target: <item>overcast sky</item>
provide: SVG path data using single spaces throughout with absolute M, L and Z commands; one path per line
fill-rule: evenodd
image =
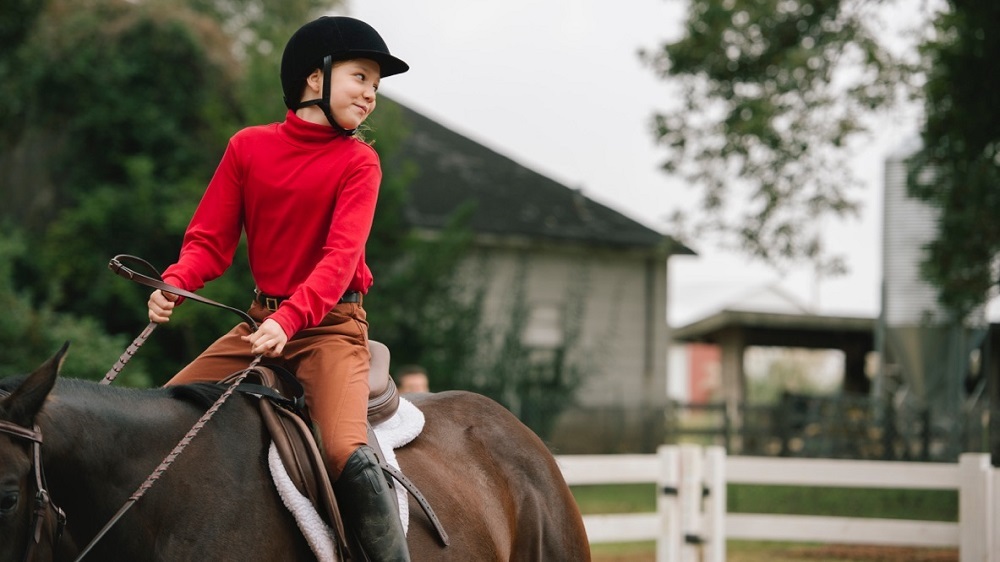
M 464 135 L 570 187 L 582 189 L 585 195 L 665 234 L 670 234 L 664 219 L 671 211 L 692 201 L 696 194 L 658 170 L 661 156 L 655 146 L 649 123 L 654 112 L 671 104 L 670 87 L 641 64 L 638 51 L 679 37 L 686 3 L 681 0 L 630 0 L 613 4 L 605 0 L 505 0 L 497 3 L 472 0 L 349 0 L 350 14 L 375 26 L 389 45 L 391 52 L 411 64 L 410 72 L 383 80 L 380 92 Z M 828 226 L 834 248 L 846 254 L 852 271 L 848 277 L 817 283 L 807 268 L 784 275 L 706 244 L 690 243 L 699 256 L 670 258 L 670 324 L 679 326 L 773 282 L 805 304 L 829 314 L 876 315 L 879 306 L 881 190 L 884 158 L 914 132 L 913 125 L 897 120 L 887 123 L 851 164 L 868 187 L 862 219 Z

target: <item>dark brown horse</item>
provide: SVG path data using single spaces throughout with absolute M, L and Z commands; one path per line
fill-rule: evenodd
M 141 390 L 107 387 L 79 380 L 56 378 L 62 352 L 28 376 L 0 380 L 0 411 L 0 561 L 22 561 L 32 541 L 36 491 L 31 438 L 21 435 L 37 425 L 41 437 L 41 461 L 50 497 L 68 515 L 65 529 L 55 545 L 51 510 L 42 515 L 41 539 L 33 554 L 36 560 L 72 560 L 87 545 L 205 411 L 205 404 L 187 398 L 180 388 Z M 415 441 L 396 452 L 401 467 L 429 500 L 450 536 L 450 546 L 441 547 L 428 520 L 411 499 L 408 539 L 414 561 L 590 560 L 589 548 L 580 513 L 555 461 L 540 440 L 505 409 L 485 397 L 465 392 L 445 392 L 411 397 L 427 418 L 424 431 Z M 273 486 L 267 467 L 268 434 L 250 397 L 235 393 L 155 484 L 90 551 L 86 560 L 310 560 L 313 555 Z

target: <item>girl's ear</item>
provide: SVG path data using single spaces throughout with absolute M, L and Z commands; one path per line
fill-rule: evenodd
M 317 95 L 321 94 L 322 88 L 323 74 L 322 70 L 317 68 L 306 78 L 306 89 L 310 92 Z M 311 99 L 316 96 L 312 96 Z

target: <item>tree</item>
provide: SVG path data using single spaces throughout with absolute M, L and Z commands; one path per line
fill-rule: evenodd
M 654 71 L 680 88 L 680 101 L 674 108 L 655 116 L 655 135 L 667 155 L 663 167 L 701 190 L 699 205 L 702 215 L 693 222 L 681 212 L 674 217 L 677 229 L 686 237 L 716 234 L 723 243 L 779 266 L 804 259 L 813 261 L 824 271 L 836 273 L 844 270 L 842 259 L 827 252 L 816 220 L 826 215 L 851 216 L 859 206 L 853 191 L 860 184 L 845 164 L 845 147 L 867 130 L 866 118 L 897 103 L 910 81 L 914 65 L 893 55 L 879 40 L 884 28 L 877 7 L 882 3 L 845 0 L 691 0 L 683 38 L 641 55 Z
M 23 44 L 33 28 L 44 7 L 44 2 L 36 0 L 6 0 L 3 4 L 4 17 L 0 21 L 0 123 L 6 124 L 0 131 L 2 141 L 14 128 L 10 123 L 23 120 L 20 110 L 24 101 L 19 97 L 20 93 L 13 86 L 18 83 L 17 76 L 24 72 L 29 62 L 17 56 L 19 47 Z
M 922 135 L 923 147 L 913 160 L 910 184 L 913 193 L 942 209 L 938 236 L 929 246 L 922 270 L 926 278 L 940 288 L 942 303 L 960 319 L 985 302 L 986 295 L 996 283 L 998 274 L 996 257 L 1000 252 L 1000 226 L 996 217 L 1000 216 L 1000 103 L 1000 80 L 996 73 L 987 71 L 1000 55 L 1000 41 L 994 27 L 1000 19 L 1000 4 L 990 0 L 951 0 L 934 27 L 934 34 L 922 45 L 928 64 L 928 78 L 924 88 L 926 121 Z
M 240 63 L 241 79 L 236 92 L 248 123 L 264 123 L 282 120 L 285 110 L 277 77 L 282 51 L 287 40 L 302 24 L 325 12 L 338 8 L 344 2 L 332 0 L 186 0 L 186 4 L 196 11 L 208 15 L 220 24 L 230 38 L 231 51 Z
M 850 0 L 692 0 L 684 37 L 643 56 L 662 77 L 678 81 L 682 105 L 656 116 L 656 136 L 666 150 L 665 170 L 678 173 L 701 190 L 700 208 L 704 213 L 691 232 L 710 231 L 751 254 L 777 265 L 806 258 L 833 272 L 844 270 L 840 259 L 825 252 L 821 232 L 814 226 L 820 217 L 854 214 L 858 205 L 849 193 L 858 185 L 845 163 L 851 141 L 870 128 L 873 116 L 891 109 L 906 93 L 924 100 L 923 149 L 913 158 L 909 192 L 942 209 L 938 234 L 925 253 L 923 275 L 939 289 L 940 300 L 958 320 L 983 303 L 996 283 L 1000 232 L 994 217 L 1000 209 L 997 187 L 1000 179 L 1000 111 L 995 94 L 998 78 L 986 70 L 1000 54 L 1000 42 L 991 28 L 1000 16 L 1000 5 L 990 0 L 948 0 L 942 3 L 918 2 L 928 26 L 918 53 L 894 55 L 889 48 L 884 17 L 891 9 L 914 10 L 914 5 L 895 1 L 857 2 Z M 686 217 L 678 213 L 678 226 L 684 229 Z
M 5 342 L 5 351 L 0 357 L 0 374 L 29 373 L 38 363 L 38 358 L 48 356 L 66 341 L 86 342 L 71 349 L 72 361 L 68 362 L 62 372 L 68 376 L 96 379 L 101 377 L 114 363 L 128 343 L 126 337 L 105 335 L 99 322 L 93 318 L 57 312 L 50 307 L 36 305 L 28 293 L 15 287 L 14 264 L 24 258 L 27 248 L 24 237 L 16 228 L 5 228 L 0 235 L 0 306 L 5 312 L 0 318 L 0 341 Z M 139 358 L 118 378 L 119 384 L 130 386 L 148 386 L 150 382 L 147 365 Z

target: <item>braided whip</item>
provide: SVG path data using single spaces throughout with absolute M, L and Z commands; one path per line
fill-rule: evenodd
M 147 326 L 133 341 L 126 349 L 100 382 L 101 385 L 109 385 L 114 381 L 131 358 L 146 341 L 158 324 L 154 322 L 150 322 Z
M 125 366 L 131 359 L 152 333 L 157 326 L 156 322 L 150 322 L 147 326 L 133 341 L 126 349 L 100 382 L 101 385 L 109 385 L 115 380 Z M 126 256 L 144 265 L 152 272 L 156 274 L 156 279 L 162 280 L 162 276 L 158 270 L 148 262 L 139 258 L 132 256 Z M 108 267 L 114 270 L 113 264 L 118 260 L 124 256 L 116 256 Z

